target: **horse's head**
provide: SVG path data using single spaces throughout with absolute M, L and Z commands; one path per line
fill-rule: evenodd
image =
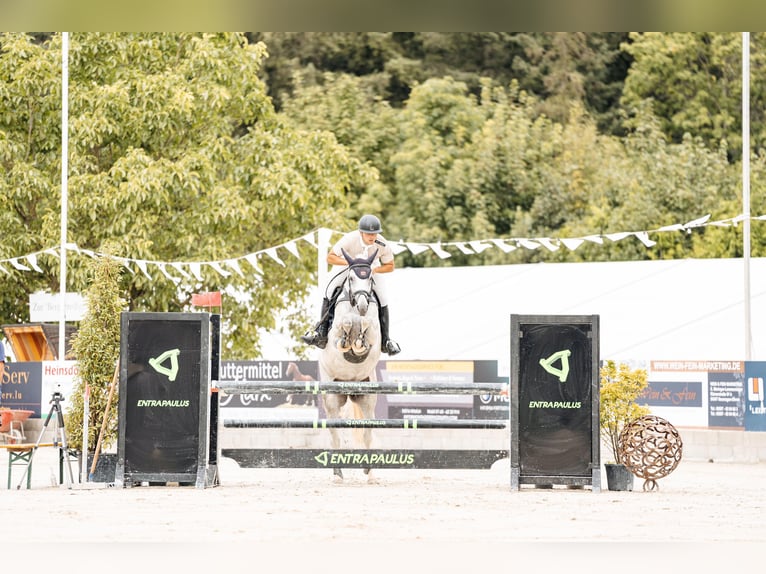
M 351 304 L 358 312 L 362 316 L 366 314 L 372 294 L 373 282 L 372 264 L 378 252 L 377 248 L 369 258 L 352 258 L 343 250 L 341 251 L 349 266 L 347 282 L 349 298 Z

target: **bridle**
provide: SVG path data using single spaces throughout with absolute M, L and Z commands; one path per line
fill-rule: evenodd
M 372 299 L 372 293 L 374 282 L 371 265 L 368 263 L 353 263 L 347 268 L 348 276 L 346 280 L 348 286 L 347 290 L 350 303 L 352 307 L 357 307 L 357 298 L 361 296 L 365 298 L 368 307 Z M 360 289 L 352 290 L 352 273 L 362 280 L 369 279 L 369 287 Z

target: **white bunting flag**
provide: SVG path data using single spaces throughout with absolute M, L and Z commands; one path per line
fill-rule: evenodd
M 300 256 L 298 250 L 297 245 L 295 241 L 290 241 L 286 243 L 282 246 L 284 247 L 297 258 L 300 259 Z
M 451 257 L 450 253 L 443 249 L 439 243 L 430 243 L 428 245 L 434 253 L 442 259 L 445 259 Z
M 208 262 L 207 264 L 211 267 L 223 277 L 225 278 L 230 276 L 232 274 L 231 273 L 227 271 L 217 262 Z
M 240 266 L 238 261 L 235 259 L 229 259 L 231 260 L 226 260 L 226 264 L 233 270 L 241 277 L 244 278 L 244 274 Z
M 554 243 L 556 241 L 549 238 L 536 238 L 535 240 L 545 247 L 547 249 L 552 252 L 556 251 L 560 248 L 558 244 Z
M 258 257 L 256 253 L 252 253 L 245 256 L 245 258 L 248 262 L 253 267 L 257 274 L 262 275 L 263 272 L 257 262 L 257 257 Z
M 276 262 L 282 266 L 285 267 L 286 265 L 282 259 L 278 256 L 277 252 L 276 247 L 272 247 L 267 249 L 263 251 Z
M 317 243 L 314 238 L 314 234 L 313 232 L 304 235 L 300 238 L 307 242 L 311 245 L 316 248 L 317 247 Z
M 612 241 L 612 242 L 616 242 L 621 240 L 627 237 L 633 233 L 629 232 L 617 232 L 619 233 L 614 233 L 605 235 L 605 237 Z
M 506 243 L 506 240 L 500 239 L 491 239 L 490 241 L 499 248 L 506 254 L 511 252 L 517 249 L 516 245 Z
M 131 261 L 130 259 L 120 257 L 116 257 L 115 259 L 121 262 L 124 267 L 132 274 L 135 274 L 135 272 L 130 265 Z
M 471 241 L 467 244 L 477 253 L 481 253 L 485 250 L 492 247 L 483 242 L 485 241 L 478 240 L 480 241 Z
M 37 255 L 35 254 L 31 254 L 26 257 L 27 261 L 35 271 L 40 272 L 38 273 L 43 273 L 43 270 L 38 266 L 37 261 Z
M 517 240 L 519 244 L 527 249 L 534 250 L 539 248 L 540 244 L 535 241 L 525 238 L 521 238 Z
M 25 271 L 30 271 L 30 268 L 22 264 L 18 261 L 18 258 L 13 258 L 8 260 L 8 261 L 12 266 L 18 270 Z
M 147 261 L 143 260 L 135 260 L 136 264 L 139 268 L 149 280 L 152 280 L 152 276 L 148 273 L 147 266 Z
M 428 245 L 413 243 L 407 243 L 406 246 L 413 255 L 418 255 L 428 250 L 429 249 Z
M 576 250 L 580 245 L 585 242 L 585 239 L 579 238 L 560 238 L 561 243 L 565 245 L 569 249 L 572 251 Z
M 459 249 L 463 254 L 468 255 L 472 255 L 476 253 L 462 242 L 454 242 L 449 245 L 453 245 Z
M 166 268 L 167 264 L 163 262 L 157 262 L 156 265 L 162 274 L 168 279 L 176 283 L 177 283 L 181 280 L 180 279 L 176 277 L 169 274 Z
M 396 242 L 389 242 L 389 244 L 395 256 L 405 251 L 407 251 L 407 248 L 405 244 Z
M 650 239 L 647 232 L 643 231 L 641 232 L 637 232 L 633 234 L 647 247 L 651 247 L 657 244 L 656 242 Z
M 684 226 L 680 224 L 677 223 L 659 228 L 657 231 L 664 232 L 683 230 Z
M 191 275 L 185 270 L 182 263 L 178 262 L 173 262 L 169 264 L 177 271 L 186 279 L 190 279 Z
M 190 262 L 189 267 L 191 272 L 198 281 L 203 281 L 203 278 L 201 274 L 201 263 L 197 262 Z
M 709 214 L 702 217 L 689 222 L 683 225 L 688 229 L 702 226 L 710 219 L 711 215 Z

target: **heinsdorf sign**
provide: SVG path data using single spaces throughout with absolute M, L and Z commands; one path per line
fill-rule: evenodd
M 120 366 L 118 460 L 116 472 L 116 483 L 126 486 L 147 482 L 194 484 L 199 489 L 208 485 L 208 448 L 210 421 L 209 407 L 210 383 L 210 315 L 206 313 L 123 313 L 121 317 L 121 357 Z
M 599 349 L 598 345 L 599 327 L 598 316 L 535 316 L 511 315 L 511 487 L 517 490 L 522 483 L 542 486 L 563 485 L 571 486 L 590 485 L 594 491 L 600 490 L 599 433 Z

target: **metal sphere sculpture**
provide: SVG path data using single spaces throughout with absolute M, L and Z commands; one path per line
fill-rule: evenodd
M 643 491 L 659 489 L 657 480 L 668 475 L 676 468 L 682 457 L 683 444 L 679 433 L 671 423 L 660 417 L 653 415 L 647 415 L 636 419 L 625 426 L 619 437 L 618 442 L 621 462 L 635 475 L 644 479 Z

